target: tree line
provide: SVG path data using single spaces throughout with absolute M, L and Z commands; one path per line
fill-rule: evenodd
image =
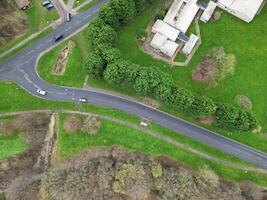
M 109 83 L 130 87 L 134 89 L 139 96 L 152 96 L 165 104 L 170 106 L 176 110 L 185 112 L 197 117 L 215 116 L 218 126 L 228 130 L 241 131 L 248 131 L 257 127 L 257 121 L 250 111 L 226 104 L 218 103 L 207 97 L 198 95 L 187 89 L 181 87 L 175 84 L 173 78 L 168 74 L 161 71 L 155 67 L 146 67 L 135 64 L 127 60 L 123 59 L 120 50 L 116 48 L 117 40 L 117 35 L 116 30 L 122 25 L 129 23 L 135 16 L 139 14 L 154 1 L 152 0 L 110 0 L 109 4 L 102 6 L 97 17 L 89 25 L 88 31 L 90 46 L 92 50 L 89 55 L 85 63 L 85 66 L 89 75 L 95 78 L 102 78 Z

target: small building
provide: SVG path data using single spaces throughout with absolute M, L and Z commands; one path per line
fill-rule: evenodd
M 15 0 L 15 1 L 20 9 L 23 10 L 25 10 L 31 7 L 31 2 L 30 4 L 29 0 Z
M 193 34 L 191 34 L 188 41 L 185 43 L 185 45 L 182 50 L 184 54 L 188 55 L 187 56 L 191 54 L 199 39 L 199 37 Z
M 169 39 L 173 41 L 176 41 L 180 32 L 180 31 L 171 26 L 165 22 L 161 20 L 157 20 L 155 24 L 153 25 L 152 30 L 153 33 L 161 33 L 161 34 L 166 36 Z
M 200 20 L 206 23 L 207 22 L 209 21 L 213 14 L 217 6 L 217 3 L 213 2 L 214 1 L 209 1 L 208 5 L 207 6 L 201 16 Z
M 166 36 L 161 34 L 162 33 L 156 33 L 153 38 L 151 42 L 151 45 L 154 49 L 158 50 L 165 55 L 171 58 L 175 55 L 175 53 L 179 46 L 176 42 L 169 40 Z
M 265 2 L 265 0 L 218 0 L 218 2 L 217 3 L 219 7 L 223 9 L 237 17 L 249 23 L 250 22 L 254 19 L 255 15 L 259 12 L 262 6 Z

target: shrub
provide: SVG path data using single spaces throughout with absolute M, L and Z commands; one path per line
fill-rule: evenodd
M 120 24 L 125 24 L 131 21 L 133 18 L 135 14 L 135 4 L 133 0 L 110 0 L 109 6 L 113 9 L 117 17 Z
M 147 32 L 143 29 L 140 29 L 137 33 L 136 35 L 136 39 L 141 42 L 143 43 L 145 40 L 147 36 Z
M 84 64 L 84 67 L 87 71 L 88 75 L 95 78 L 104 76 L 103 75 L 103 72 L 105 68 L 105 63 L 103 59 L 97 54 L 93 52 L 94 53 L 90 53 L 86 60 Z
M 225 104 L 218 104 L 218 107 L 215 114 L 217 120 L 217 124 L 221 127 L 229 130 L 248 131 L 253 129 L 257 127 L 257 123 L 253 115 L 248 111 L 229 105 Z

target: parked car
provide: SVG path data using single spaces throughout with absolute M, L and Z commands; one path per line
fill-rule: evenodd
M 44 96 L 48 93 L 46 91 L 41 89 L 37 89 L 37 93 L 43 96 Z
M 71 14 L 69 12 L 67 15 L 67 20 L 66 18 L 67 22 L 69 22 L 71 21 Z
M 46 0 L 44 1 L 43 1 L 42 5 L 45 7 L 52 2 L 48 1 L 50 0 Z
M 85 98 L 81 98 L 80 97 L 79 102 L 84 103 L 86 103 L 88 100 Z
M 55 42 L 57 42 L 61 40 L 64 36 L 61 34 L 57 35 L 54 37 Z
M 46 5 L 46 8 L 49 10 L 53 8 L 55 6 L 51 3 L 50 3 Z

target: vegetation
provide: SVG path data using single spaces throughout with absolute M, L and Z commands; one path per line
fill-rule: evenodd
M 189 153 L 172 145 L 142 133 L 134 129 L 108 121 L 102 119 L 102 125 L 100 130 L 98 134 L 92 137 L 80 131 L 70 134 L 66 132 L 62 126 L 60 126 L 60 132 L 58 144 L 59 154 L 62 159 L 69 159 L 75 155 L 82 152 L 89 148 L 102 147 L 109 147 L 115 145 L 121 145 L 126 148 L 130 150 L 139 151 L 155 156 L 165 155 L 180 162 L 193 169 L 198 169 L 202 166 L 207 165 L 219 175 L 224 178 L 240 181 L 245 180 L 250 180 L 260 184 L 266 185 L 267 183 L 262 174 L 254 173 L 223 166 L 207 160 L 197 156 L 195 154 Z M 65 120 L 65 115 L 60 115 L 61 122 Z
M 24 151 L 28 148 L 28 144 L 21 138 L 19 134 L 13 134 L 11 135 L 0 135 L 0 160 L 5 159 L 9 157 L 14 156 Z
M 235 126 L 230 126 L 225 120 L 221 120 L 223 114 L 232 114 L 229 109 L 228 112 L 216 112 L 217 107 L 214 101 L 206 97 L 197 95 L 190 91 L 174 84 L 174 82 L 170 76 L 154 67 L 141 67 L 123 59 L 112 60 L 111 63 L 105 60 L 105 51 L 108 49 L 112 49 L 116 44 L 116 35 L 115 28 L 126 23 L 129 23 L 136 14 L 133 1 L 119 0 L 114 0 L 102 9 L 99 15 L 89 26 L 89 30 L 90 46 L 94 53 L 90 56 L 94 58 L 94 63 L 90 62 L 86 66 L 89 73 L 95 77 L 103 75 L 104 79 L 111 84 L 121 84 L 129 86 L 133 88 L 139 96 L 153 96 L 166 104 L 171 106 L 177 110 L 186 112 L 196 116 L 208 116 L 220 114 L 218 117 L 220 126 L 228 130 L 247 131 L 256 128 L 256 121 L 251 113 L 245 115 L 243 111 L 238 108 L 234 109 L 243 114 L 237 115 L 240 120 L 235 120 Z M 216 60 L 220 65 L 219 76 L 222 78 L 231 72 L 232 63 L 232 59 L 224 59 L 226 58 L 225 54 L 217 54 L 214 52 Z M 106 16 L 111 16 L 107 21 Z M 249 115 L 250 120 L 246 120 L 248 115 Z M 223 62 L 227 60 L 228 62 Z

